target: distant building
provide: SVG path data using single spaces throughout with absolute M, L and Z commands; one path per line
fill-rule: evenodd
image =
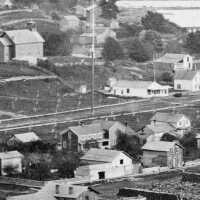
M 88 177 L 90 181 L 101 180 L 105 179 L 114 178 L 125 176 L 136 173 L 139 173 L 140 164 L 136 163 L 137 164 L 133 164 L 132 158 L 124 152 L 115 150 L 95 149 L 90 149 L 81 159 L 81 161 L 86 163 L 88 164 L 84 166 L 80 166 L 76 171 L 76 177 Z
M 72 185 L 65 179 L 66 180 L 61 180 L 47 181 L 44 186 L 43 188 L 36 192 L 28 194 L 17 195 L 13 195 L 9 197 L 7 197 L 7 200 L 98 200 L 99 198 L 99 193 L 93 189 L 87 186 Z
M 11 137 L 8 141 L 7 144 L 9 145 L 22 144 L 26 144 L 28 143 L 41 141 L 41 139 L 35 134 L 37 133 L 32 132 L 28 132 L 26 133 L 16 134 Z
M 13 59 L 26 60 L 30 58 L 42 58 L 44 55 L 44 42 L 45 42 L 41 35 L 34 29 L 32 30 L 26 29 L 22 29 L 24 30 L 17 30 L 5 31 L 1 32 L 0 37 L 0 62 L 5 62 L 9 61 Z
M 200 72 L 198 71 L 190 71 L 180 70 L 182 71 L 178 71 L 175 73 L 174 82 L 174 89 L 177 90 L 195 91 L 199 91 L 200 89 Z
M 165 55 L 161 57 L 154 61 L 156 65 L 157 66 L 164 69 L 165 68 L 170 68 L 175 71 L 180 70 L 192 70 L 193 66 L 193 60 L 192 56 L 191 56 L 187 54 L 182 54 L 166 53 Z
M 157 97 L 168 96 L 169 94 L 169 89 L 172 87 L 160 85 L 156 82 L 148 81 L 134 81 L 122 80 L 118 80 L 118 81 L 111 83 L 113 84 L 109 87 L 107 89 L 108 94 L 116 96 L 129 97 L 140 97 L 144 98 L 153 97 Z
M 60 30 L 64 32 L 68 30 L 78 30 L 80 27 L 80 20 L 77 16 L 73 15 L 67 15 L 63 17 L 60 22 Z
M 0 155 L 0 161 L 1 171 L 1 175 L 6 175 L 6 173 L 5 168 L 8 167 L 12 167 L 16 173 L 21 173 L 22 171 L 22 163 L 23 155 L 17 151 L 9 151 L 7 152 L 1 152 Z
M 167 166 L 170 168 L 175 168 L 182 167 L 183 161 L 183 147 L 175 142 L 170 142 L 159 141 L 155 142 L 148 142 L 142 147 L 143 155 L 142 159 L 143 165 L 148 167 L 161 166 Z
M 110 148 L 116 145 L 117 139 L 117 137 L 119 133 L 134 132 L 131 128 L 119 122 L 115 121 L 99 121 L 101 122 L 97 122 L 87 125 L 82 125 L 73 127 L 69 127 L 69 128 L 61 132 L 61 141 L 63 149 L 67 149 L 69 151 L 83 151 L 87 150 L 91 147 L 97 146 L 100 148 Z

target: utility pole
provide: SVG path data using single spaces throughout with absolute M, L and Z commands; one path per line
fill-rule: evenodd
M 91 77 L 91 113 L 93 116 L 94 112 L 94 83 L 95 85 L 94 81 L 95 83 L 94 79 L 95 67 L 95 5 L 94 0 L 92 0 L 92 68 L 91 72 L 92 70 Z

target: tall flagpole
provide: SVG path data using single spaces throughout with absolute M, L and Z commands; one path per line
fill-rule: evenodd
M 92 0 L 92 67 L 91 82 L 91 113 L 94 114 L 94 81 L 95 65 L 95 5 L 94 0 Z

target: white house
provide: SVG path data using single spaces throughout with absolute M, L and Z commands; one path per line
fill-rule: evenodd
M 59 26 L 60 24 L 60 30 L 64 32 L 68 30 L 78 30 L 80 27 L 80 19 L 75 15 L 68 15 L 64 16 L 61 20 Z
M 132 158 L 124 152 L 115 150 L 95 149 L 90 149 L 81 159 L 81 161 L 86 163 L 88 164 L 84 166 L 80 166 L 76 171 L 76 177 L 88 177 L 90 181 L 102 180 L 103 179 L 115 178 L 125 176 L 139 172 L 140 164 L 133 164 Z
M 159 97 L 168 96 L 169 94 L 169 89 L 172 87 L 165 85 L 161 85 L 154 81 L 155 82 L 149 81 L 133 81 L 123 80 L 119 80 L 114 82 L 107 88 L 107 90 L 108 94 L 113 95 L 125 97 L 140 97 L 144 98 L 153 97 Z
M 192 56 L 191 56 L 187 54 L 178 54 L 170 53 L 166 53 L 165 55 L 161 57 L 156 60 L 155 59 L 155 63 L 159 63 L 164 66 L 165 68 L 167 64 L 168 65 L 174 69 L 172 70 L 192 70 L 193 66 L 193 60 Z
M 198 71 L 189 71 L 181 70 L 183 71 L 178 71 L 175 73 L 174 82 L 174 89 L 179 90 L 197 91 L 199 91 L 200 89 L 200 72 Z
M 16 173 L 21 173 L 22 171 L 22 163 L 23 155 L 17 151 L 9 151 L 7 152 L 1 152 L 0 155 L 0 161 L 1 171 L 1 175 L 6 175 L 6 172 L 3 170 L 7 167 L 13 167 L 13 169 L 14 169 Z

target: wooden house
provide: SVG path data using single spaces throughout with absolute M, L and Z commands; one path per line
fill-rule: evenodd
M 147 142 L 142 148 L 143 153 L 142 162 L 144 166 L 148 167 L 163 166 L 167 166 L 170 168 L 175 168 L 182 167 L 183 161 L 183 147 L 175 142 L 155 141 L 157 142 Z

